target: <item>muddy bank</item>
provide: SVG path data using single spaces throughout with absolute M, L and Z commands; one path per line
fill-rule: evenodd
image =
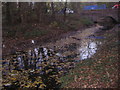
M 27 40 L 23 38 L 22 37 L 18 39 L 19 38 L 13 39 L 8 39 L 4 42 L 3 40 L 3 45 L 5 45 L 2 49 L 3 53 L 2 51 L 3 56 L 11 54 L 17 51 L 24 51 L 28 49 L 29 48 L 33 48 L 35 46 L 39 46 L 45 43 L 50 42 L 55 42 L 55 41 L 60 39 L 63 38 L 64 38 L 77 32 L 75 31 L 71 31 L 67 32 L 60 30 L 56 31 L 58 32 L 54 31 L 53 32 L 55 33 L 50 33 L 49 35 L 41 36 L 43 37 L 38 37 L 31 39 L 27 39 Z M 34 40 L 35 42 L 34 46 L 31 42 L 31 40 Z
M 45 45 L 43 45 L 43 46 L 55 49 L 56 50 L 62 54 L 64 56 L 74 56 L 73 58 L 77 59 L 78 61 L 84 59 L 85 59 L 92 56 L 96 51 L 97 49 L 96 50 L 93 48 L 98 48 L 98 45 L 102 44 L 100 42 L 96 40 L 96 37 L 91 38 L 91 36 L 96 36 L 95 34 L 96 32 L 100 32 L 102 30 L 98 29 L 101 27 L 97 26 L 96 27 L 92 27 L 84 30 L 82 31 L 77 31 L 77 33 L 73 35 L 71 35 L 68 37 L 57 41 L 53 43 L 49 43 Z M 100 39 L 102 39 L 101 37 Z
M 68 37 L 77 33 L 77 31 L 81 31 L 89 27 L 82 27 L 78 30 L 66 30 L 68 31 L 64 30 L 54 29 L 50 31 L 47 35 L 42 36 L 29 39 L 26 39 L 22 37 L 13 39 L 12 38 L 8 39 L 10 38 L 3 38 L 3 43 L 2 41 L 3 46 L 2 51 L 2 55 L 5 56 L 16 52 L 17 51 L 25 51 L 29 49 L 30 48 L 34 48 L 36 46 L 42 46 L 43 44 L 46 45 L 44 44 L 49 43 L 56 42 L 58 40 Z M 35 44 L 33 44 L 32 45 L 31 40 L 34 40 L 35 42 Z
M 96 32 L 100 32 L 99 33 L 101 32 L 100 28 L 102 27 L 100 26 L 92 26 L 92 27 L 85 29 L 76 31 L 68 32 L 58 36 L 57 35 L 53 38 L 49 38 L 51 37 L 49 35 L 47 39 L 46 37 L 45 40 L 47 42 L 41 41 L 38 39 L 40 38 L 36 39 L 31 39 L 34 40 L 34 44 L 30 42 L 32 41 L 31 40 L 24 42 L 23 42 L 20 44 L 18 44 L 19 47 L 13 45 L 13 47 L 9 49 L 5 47 L 3 49 L 4 51 L 3 52 L 7 51 L 6 52 L 8 53 L 2 53 L 4 54 L 3 55 L 9 54 L 9 50 L 11 50 L 10 53 L 13 53 L 14 55 L 15 51 L 27 51 L 31 49 L 33 49 L 37 47 L 46 47 L 50 49 L 52 49 L 60 53 L 64 56 L 66 56 L 72 53 L 77 54 L 75 55 L 79 55 L 80 52 L 82 50 L 79 50 L 87 46 L 97 44 L 99 43 L 95 41 L 96 37 L 94 37 Z M 75 58 L 79 58 L 80 60 L 80 57 L 78 56 L 78 57 L 76 56 Z

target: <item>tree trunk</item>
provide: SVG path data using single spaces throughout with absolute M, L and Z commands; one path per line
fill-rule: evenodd
M 10 10 L 10 2 L 7 2 L 6 5 L 6 16 L 7 24 L 10 24 L 11 23 L 11 19 Z
M 54 4 L 55 3 L 51 2 L 51 6 L 52 16 L 51 14 L 52 21 L 55 21 L 55 15 Z
M 67 0 L 66 0 L 64 10 L 64 23 L 66 20 L 66 12 L 67 4 Z
M 37 22 L 40 23 L 44 23 L 45 21 L 47 9 L 46 8 L 46 2 L 38 2 L 36 3 L 35 4 L 35 12 L 37 16 Z
M 81 10 L 81 3 L 79 2 L 72 2 L 71 5 L 75 13 L 80 14 Z
M 22 24 L 27 23 L 27 18 L 28 20 L 27 16 L 28 12 L 28 2 L 20 2 L 19 5 L 19 10 L 21 22 Z
M 17 4 L 14 2 L 7 2 L 6 5 L 6 16 L 7 22 L 8 24 L 12 24 L 16 23 L 16 17 L 17 11 L 16 7 L 17 9 Z

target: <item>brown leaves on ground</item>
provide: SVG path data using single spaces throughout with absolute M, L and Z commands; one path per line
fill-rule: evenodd
M 69 73 L 66 77 L 74 77 L 73 81 L 72 82 L 68 82 L 68 84 L 63 87 L 68 88 L 117 88 L 118 86 L 118 59 L 119 61 L 118 56 L 118 48 L 119 44 L 117 35 L 118 31 L 117 30 L 115 31 L 111 30 L 111 31 L 104 34 L 103 36 L 108 37 L 102 42 L 104 42 L 102 46 L 96 54 L 97 55 L 95 55 L 90 59 L 83 61 L 81 61 L 73 71 Z M 69 74 L 72 73 L 73 73 L 73 75 Z M 87 63 L 89 64 L 86 64 Z

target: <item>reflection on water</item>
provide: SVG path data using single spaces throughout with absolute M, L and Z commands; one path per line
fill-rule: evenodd
M 65 59 L 70 60 L 72 59 L 73 61 L 78 62 L 81 60 L 86 60 L 84 59 L 90 58 L 97 52 L 98 48 L 101 43 L 101 42 L 96 41 L 96 39 L 92 38 L 93 39 L 89 38 L 91 39 L 87 38 L 84 38 L 86 39 L 81 39 L 81 41 L 77 43 L 71 43 L 67 45 L 63 46 L 65 47 L 61 49 L 64 51 L 62 51 L 62 55 L 65 56 Z
M 80 53 L 80 60 L 83 60 L 89 58 L 96 53 L 97 47 L 97 43 L 93 42 L 88 42 L 87 44 L 83 46 L 79 49 Z
M 63 75 L 64 75 L 69 72 L 69 70 L 74 68 L 77 62 L 81 61 L 79 60 L 84 60 L 88 58 L 90 58 L 95 54 L 98 49 L 98 48 L 101 43 L 102 42 L 99 42 L 95 39 L 105 39 L 102 37 L 97 37 L 92 35 L 96 29 L 97 28 L 90 28 L 81 33 L 79 33 L 75 36 L 74 36 L 75 38 L 68 37 L 67 39 L 61 40 L 55 44 L 50 44 L 47 46 L 43 45 L 43 47 L 37 47 L 30 49 L 27 51 L 21 51 L 17 52 L 13 55 L 9 56 L 9 58 L 4 59 L 2 63 L 3 65 L 3 74 L 5 81 L 7 77 L 6 76 L 10 74 L 11 74 L 12 71 L 18 71 L 22 72 L 24 71 L 28 73 L 28 75 L 31 74 L 32 76 L 31 72 L 35 75 L 34 73 L 38 73 L 36 74 L 40 76 L 44 75 L 43 76 L 48 74 L 49 75 L 48 73 L 50 73 L 55 76 L 56 74 L 57 73 L 59 77 Z M 4 85 L 9 86 L 9 81 L 7 82 L 8 81 L 4 82 Z M 36 41 L 32 40 L 32 44 L 35 44 L 35 42 Z M 43 77 L 41 78 L 44 78 L 43 80 L 46 78 Z
M 64 46 L 64 51 L 62 47 L 62 52 L 58 50 L 57 53 L 55 50 L 46 48 L 47 47 L 38 47 L 31 49 L 26 52 L 16 52 L 16 54 L 12 56 L 10 60 L 6 61 L 3 62 L 3 67 L 8 70 L 12 70 L 15 69 L 13 70 L 29 69 L 40 69 L 41 71 L 42 67 L 42 63 L 50 63 L 52 65 L 57 65 L 59 64 L 55 62 L 54 61 L 54 60 L 60 62 L 58 63 L 68 62 L 74 62 L 82 60 L 89 58 L 96 53 L 97 49 L 98 49 L 98 45 L 100 44 L 102 44 L 94 39 L 84 39 L 82 40 L 78 43 L 72 43 Z M 52 59 L 53 61 L 51 61 Z
M 56 52 L 52 49 L 50 49 L 43 47 L 39 47 L 41 48 L 37 48 L 31 49 L 26 52 L 15 52 L 17 53 L 8 59 L 11 59 L 3 62 L 3 67 L 5 70 L 4 72 L 3 70 L 3 75 L 7 74 L 5 73 L 12 70 L 19 70 L 26 69 L 24 70 L 30 69 L 34 70 L 39 69 L 41 70 L 43 66 L 43 64 L 46 64 L 44 63 L 48 64 L 52 65 L 52 66 L 62 64 L 60 63 L 66 62 L 66 61 L 62 55 L 63 54 L 58 53 L 60 52 Z M 63 71 L 64 69 L 63 65 L 62 67 L 59 67 L 62 68 Z M 74 65 L 70 65 L 70 67 L 73 66 L 74 68 Z M 59 70 L 59 68 L 57 69 Z M 7 70 L 9 71 L 6 71 Z

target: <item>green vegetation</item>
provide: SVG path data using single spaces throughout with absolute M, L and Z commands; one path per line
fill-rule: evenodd
M 82 24 L 88 26 L 93 25 L 93 22 L 88 18 L 81 18 L 81 20 L 80 20 Z
M 67 25 L 68 29 L 73 30 L 77 30 L 83 27 L 89 27 L 87 26 L 93 25 L 93 23 L 89 18 L 81 17 L 77 15 L 70 15 L 69 17 L 68 15 L 66 22 L 66 27 Z
M 26 32 L 24 35 L 25 38 L 30 38 L 33 37 L 31 38 L 42 36 L 48 34 L 50 32 L 47 30 L 31 30 L 33 31 Z

